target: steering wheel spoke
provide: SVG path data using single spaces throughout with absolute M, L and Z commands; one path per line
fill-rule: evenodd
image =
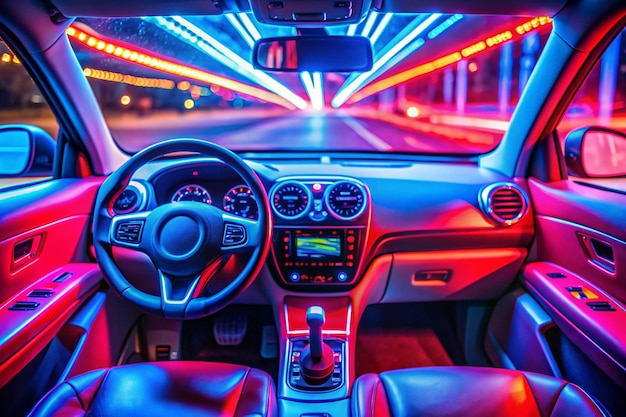
M 260 236 L 262 235 L 262 231 L 258 221 L 235 216 L 224 212 L 222 218 L 224 226 L 222 240 L 220 250 L 222 254 L 236 253 L 253 249 L 259 246 L 261 242 Z
M 175 306 L 186 306 L 196 290 L 200 279 L 200 275 L 193 277 L 188 277 L 184 278 L 172 276 L 161 271 L 159 271 L 159 277 L 162 301 L 164 305 Z
M 115 246 L 137 250 L 141 248 L 142 241 L 147 218 L 151 212 L 149 211 L 114 216 L 111 220 L 108 243 Z

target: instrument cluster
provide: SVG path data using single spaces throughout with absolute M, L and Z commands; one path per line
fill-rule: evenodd
M 246 185 L 241 184 L 232 187 L 222 196 L 220 200 L 213 200 L 212 196 L 206 188 L 197 184 L 187 184 L 178 188 L 173 194 L 169 200 L 173 203 L 184 201 L 193 201 L 201 203 L 216 205 L 220 206 L 223 210 L 237 216 L 252 219 L 257 219 L 258 211 L 256 200 L 250 188 Z

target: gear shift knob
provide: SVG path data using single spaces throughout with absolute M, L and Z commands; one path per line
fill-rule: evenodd
M 325 314 L 324 309 L 320 306 L 312 306 L 307 309 L 306 316 L 306 320 L 309 331 L 309 342 L 311 359 L 314 361 L 319 361 L 322 356 L 322 329 L 325 322 Z
M 320 306 L 312 306 L 307 309 L 306 316 L 306 320 L 309 331 L 309 343 L 301 352 L 300 364 L 304 381 L 311 385 L 318 386 L 324 384 L 330 377 L 334 368 L 334 354 L 332 348 L 327 344 L 323 342 L 322 335 L 322 328 L 325 321 L 325 316 L 324 309 Z

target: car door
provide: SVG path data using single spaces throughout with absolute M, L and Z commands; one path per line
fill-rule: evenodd
M 101 283 L 101 276 L 88 251 L 89 231 L 92 205 L 101 179 L 90 176 L 87 161 L 67 140 L 44 96 L 27 70 L 28 55 L 17 56 L 3 41 L 0 45 L 0 179 L 0 324 L 0 399 L 4 415 L 23 415 L 33 403 L 61 377 L 74 345 L 80 340 L 80 330 L 65 326 L 87 299 L 93 295 Z M 61 160 L 67 165 L 62 169 Z M 18 44 L 14 50 L 21 50 Z
M 558 376 L 582 386 L 595 396 L 615 415 L 619 415 L 625 407 L 626 373 L 626 191 L 624 186 L 626 167 L 626 139 L 608 135 L 581 153 L 571 146 L 582 135 L 580 127 L 601 126 L 623 132 L 625 127 L 624 103 L 626 99 L 626 37 L 623 31 L 604 53 L 570 105 L 558 128 L 534 155 L 542 154 L 542 161 L 561 167 L 561 178 L 545 178 L 541 175 L 531 176 L 528 182 L 535 217 L 536 235 L 529 260 L 522 272 L 522 281 L 525 291 L 515 293 L 516 310 L 510 312 L 513 323 L 523 323 L 524 330 L 517 330 L 518 344 L 527 348 L 521 367 Z M 603 160 L 602 178 L 592 178 L 574 167 L 581 156 L 589 160 Z M 492 338 L 498 339 L 496 326 L 492 326 Z M 515 363 L 515 354 L 507 356 Z

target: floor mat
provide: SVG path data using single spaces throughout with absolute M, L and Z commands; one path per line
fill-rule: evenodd
M 396 305 L 378 305 L 368 307 L 358 328 L 356 347 L 356 376 L 371 372 L 379 373 L 388 370 L 416 367 L 462 365 L 464 361 L 450 319 L 450 313 L 445 306 L 432 305 L 400 304 Z
M 185 321 L 183 325 L 182 346 L 182 359 L 187 360 L 221 362 L 230 363 L 254 367 L 266 371 L 276 382 L 278 374 L 278 358 L 267 359 L 261 356 L 261 344 L 263 327 L 267 325 L 274 325 L 273 315 L 271 307 L 230 305 L 227 309 L 244 309 L 248 316 L 248 329 L 242 343 L 237 346 L 221 346 L 217 343 L 213 334 L 213 317 L 197 320 Z

